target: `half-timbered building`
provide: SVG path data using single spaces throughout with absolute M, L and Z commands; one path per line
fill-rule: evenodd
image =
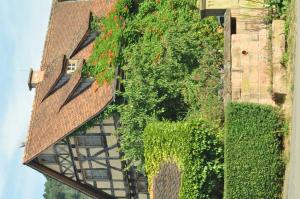
M 113 115 L 103 120 L 93 120 L 100 114 L 114 101 L 117 84 L 117 80 L 99 85 L 91 78 L 82 77 L 81 71 L 84 62 L 91 54 L 96 36 L 102 34 L 91 30 L 90 21 L 93 15 L 100 17 L 105 16 L 113 7 L 116 0 L 79 0 L 75 1 L 65 0 L 53 0 L 51 12 L 41 65 L 39 70 L 30 72 L 28 83 L 29 89 L 35 89 L 35 96 L 29 130 L 26 142 L 24 158 L 24 164 L 44 174 L 76 189 L 94 198 L 105 199 L 122 198 L 148 199 L 146 180 L 143 176 L 139 175 L 134 169 L 126 170 L 126 162 L 122 161 L 116 129 L 118 125 L 118 115 Z

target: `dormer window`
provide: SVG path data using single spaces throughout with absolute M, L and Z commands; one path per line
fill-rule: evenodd
M 71 74 L 72 73 L 77 69 L 78 65 L 78 60 L 70 60 L 68 61 L 67 70 L 67 74 Z

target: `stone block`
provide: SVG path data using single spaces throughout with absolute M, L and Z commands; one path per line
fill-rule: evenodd
M 275 93 L 279 93 L 286 94 L 287 92 L 286 69 L 282 66 L 283 55 L 285 51 L 285 34 L 284 30 L 285 26 L 285 22 L 282 20 L 274 20 L 272 24 L 272 57 L 273 77 L 273 92 Z

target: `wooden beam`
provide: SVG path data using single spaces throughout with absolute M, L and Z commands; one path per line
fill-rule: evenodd
M 53 146 L 55 155 L 57 155 L 58 163 L 60 171 L 60 173 L 63 173 L 63 169 L 61 164 L 58 151 L 56 147 L 56 145 Z
M 105 192 L 95 188 L 89 185 L 80 183 L 80 182 L 75 181 L 67 177 L 40 164 L 39 164 L 33 160 L 29 163 L 27 165 L 32 168 L 60 182 L 78 190 L 93 198 L 98 199 L 116 199 L 114 196 L 110 195 Z
M 108 171 L 108 172 L 110 179 L 110 183 L 111 191 L 112 195 L 115 195 L 114 186 L 112 179 L 112 173 L 110 165 L 110 160 L 114 157 L 110 157 L 109 154 L 108 146 L 106 136 L 103 136 L 104 146 L 105 152 L 106 164 Z M 105 133 L 103 125 L 103 122 L 101 122 L 100 125 L 100 129 L 101 133 Z M 120 159 L 120 157 L 117 158 Z
M 66 139 L 66 142 L 68 147 L 72 162 L 72 164 L 74 171 L 75 177 L 77 181 L 80 181 L 77 171 L 77 169 L 76 165 L 74 161 L 74 155 L 70 144 L 70 140 L 68 136 Z
M 78 139 L 77 141 L 76 137 L 74 137 L 74 143 L 77 154 L 79 164 L 81 171 L 83 170 L 83 166 L 81 160 L 80 162 L 79 158 L 81 155 L 81 154 L 78 147 Z M 84 172 L 82 173 L 83 181 L 86 182 L 86 178 Z
M 91 156 L 90 151 L 90 149 L 88 148 L 86 148 L 87 158 L 89 158 Z M 91 160 L 88 160 L 89 168 L 93 169 L 93 166 Z M 97 185 L 96 181 L 93 181 L 93 184 L 96 188 L 97 186 Z
M 232 94 L 231 75 L 232 60 L 231 55 L 231 34 L 232 36 L 231 27 L 231 11 L 232 10 L 228 9 L 225 14 L 224 17 L 224 73 L 223 77 L 224 81 L 223 98 L 224 107 L 226 107 L 229 102 L 230 102 L 232 98 Z
M 78 157 L 78 160 L 83 161 L 88 161 L 103 160 L 119 160 L 122 158 L 118 156 L 110 157 L 96 157 L 90 156 L 80 155 L 82 156 Z
M 122 171 L 124 184 L 125 188 L 126 196 L 127 198 L 131 198 L 131 194 L 129 181 L 128 176 L 128 172 L 126 171 L 127 165 L 126 161 L 121 161 Z M 120 122 L 120 115 L 118 113 L 114 113 L 113 116 L 113 120 L 115 128 L 115 130 L 116 130 L 121 127 Z M 120 139 L 117 135 L 117 141 L 118 143 L 116 144 L 118 148 L 120 148 Z M 125 155 L 124 154 L 121 150 L 119 150 L 119 154 L 121 158 Z
M 123 172 L 123 170 L 121 169 L 110 165 L 110 168 L 118 171 Z M 103 166 L 107 166 L 107 165 L 96 160 L 92 160 L 98 164 L 99 164 Z
M 103 153 L 107 151 L 105 150 L 110 150 L 118 147 L 118 144 L 115 144 L 109 147 L 105 148 L 102 150 L 94 154 L 92 157 L 94 157 L 98 156 Z

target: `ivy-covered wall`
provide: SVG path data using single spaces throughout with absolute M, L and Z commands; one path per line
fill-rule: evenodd
M 196 116 L 181 122 L 155 122 L 148 125 L 145 130 L 143 135 L 145 148 L 145 156 L 146 172 L 151 185 L 153 177 L 157 175 L 162 165 L 166 163 L 174 163 L 179 167 L 181 174 L 181 178 L 180 199 L 200 199 L 204 198 L 209 199 L 213 199 L 222 198 L 223 192 L 223 144 L 218 136 L 221 133 L 219 128 L 214 126 L 204 119 Z

